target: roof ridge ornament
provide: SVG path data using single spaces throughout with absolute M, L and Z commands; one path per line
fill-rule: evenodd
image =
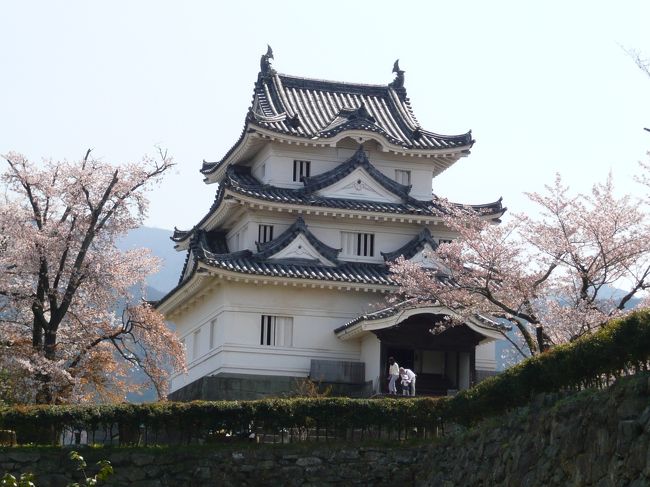
M 267 43 L 267 52 L 261 56 L 260 63 L 260 75 L 263 77 L 267 77 L 271 75 L 275 74 L 275 70 L 271 66 L 270 59 L 274 59 L 273 52 L 272 48 Z
M 359 162 L 367 164 L 369 164 L 369 160 L 368 159 L 367 154 L 362 143 L 360 143 L 357 149 L 353 155 L 347 162 L 353 161 L 355 162 Z
M 339 112 L 338 116 L 348 119 L 349 121 L 358 120 L 363 120 L 375 124 L 376 120 L 370 113 L 366 107 L 364 102 L 362 101 L 358 107 L 354 108 L 342 108 Z
M 404 90 L 404 75 L 405 71 L 401 70 L 399 66 L 399 58 L 394 63 L 393 67 L 392 72 L 396 74 L 395 79 L 388 85 L 397 91 Z

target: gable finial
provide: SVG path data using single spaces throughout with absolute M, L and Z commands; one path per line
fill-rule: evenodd
M 263 76 L 266 76 L 275 72 L 271 66 L 270 59 L 274 59 L 273 52 L 272 48 L 267 44 L 267 50 L 266 54 L 262 55 L 260 62 L 260 71 Z
M 395 89 L 402 89 L 404 86 L 404 71 L 400 69 L 399 64 L 399 58 L 394 63 L 392 72 L 396 74 L 395 79 L 388 85 Z

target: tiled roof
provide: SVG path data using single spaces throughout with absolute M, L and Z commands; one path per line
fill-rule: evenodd
M 372 321 L 394 316 L 404 309 L 414 307 L 417 305 L 417 298 L 411 298 L 413 299 L 406 300 L 380 310 L 360 315 L 336 329 L 333 331 L 337 333 L 362 321 Z
M 425 227 L 417 236 L 400 248 L 393 252 L 381 252 L 382 255 L 385 261 L 389 262 L 394 260 L 400 256 L 404 256 L 404 258 L 409 259 L 422 250 L 426 244 L 429 244 L 434 251 L 438 246 L 437 242 L 432 237 L 429 229 Z
M 342 178 L 350 172 L 352 166 L 349 162 L 339 166 L 328 173 L 311 178 L 306 179 L 304 188 L 281 188 L 260 183 L 250 172 L 249 168 L 241 166 L 233 166 L 229 167 L 227 174 L 221 185 L 235 193 L 263 200 L 281 203 L 374 212 L 431 216 L 439 215 L 443 207 L 437 203 L 435 198 L 428 201 L 417 200 L 405 195 L 407 187 L 394 182 L 391 191 L 404 198 L 404 202 L 396 203 L 324 197 L 313 193 L 321 186 L 322 181 L 316 178 L 327 175 L 329 179 L 328 184 L 332 184 L 336 178 Z M 473 205 L 469 207 L 479 210 L 486 216 L 493 215 L 497 218 L 505 211 L 500 201 L 484 205 Z M 387 180 L 391 181 L 375 169 L 371 174 L 378 173 Z
M 430 306 L 431 303 L 421 302 L 416 298 L 411 298 L 375 312 L 368 313 L 360 315 L 334 330 L 334 333 L 339 333 L 363 321 L 373 321 L 394 316 L 404 310 L 421 308 Z M 492 318 L 476 313 L 473 317 L 476 324 L 482 327 L 499 331 L 509 331 L 511 327 L 499 322 Z
M 311 261 L 280 262 L 260 261 L 250 254 L 233 257 L 229 256 L 205 257 L 205 262 L 213 267 L 225 270 L 249 275 L 316 280 L 323 281 L 343 282 L 352 284 L 387 285 L 396 285 L 389 277 L 389 269 L 383 264 L 372 264 L 347 262 L 335 267 L 328 266 Z
M 169 238 L 174 241 L 181 241 L 185 239 L 190 236 L 191 236 L 192 230 L 181 230 L 176 227 L 174 227 L 173 235 Z
M 216 248 L 223 249 L 225 245 L 225 234 L 214 234 L 213 238 L 219 242 L 214 241 L 209 244 L 207 239 L 198 239 L 198 245 L 194 247 L 197 259 L 217 268 L 240 273 L 263 276 L 310 279 L 366 284 L 395 285 L 389 278 L 390 273 L 386 265 L 378 264 L 339 262 L 335 267 L 323 265 L 315 261 L 296 259 L 289 263 L 281 261 L 277 262 L 268 260 L 269 254 L 274 253 L 281 250 L 281 243 L 276 249 L 271 246 L 263 247 L 261 252 L 255 254 L 248 250 L 231 253 L 218 253 L 210 250 Z M 293 239 L 297 233 L 305 233 L 306 227 L 303 222 L 297 222 L 275 240 L 282 243 Z M 323 255 L 336 262 L 334 255 L 339 252 L 317 240 L 309 231 L 310 241 Z
M 388 213 L 423 215 L 433 215 L 438 206 L 431 202 L 420 202 L 411 199 L 406 203 L 395 203 L 326 197 L 311 193 L 302 188 L 294 189 L 276 187 L 262 184 L 250 174 L 250 169 L 239 166 L 231 166 L 222 184 L 233 192 L 242 195 L 262 200 L 287 204 L 304 205 L 317 207 Z
M 243 196 L 276 203 L 369 212 L 421 216 L 438 216 L 444 208 L 438 203 L 435 195 L 432 200 L 426 201 L 417 200 L 409 196 L 410 187 L 398 183 L 387 177 L 373 166 L 368 160 L 364 151 L 360 148 L 349 160 L 326 173 L 303 179 L 304 188 L 284 188 L 263 184 L 252 175 L 249 167 L 237 165 L 230 166 L 220 184 L 214 201 L 209 211 L 194 228 L 199 228 L 208 217 L 223 201 L 226 191 Z M 326 197 L 314 194 L 320 189 L 336 182 L 349 174 L 358 167 L 363 167 L 366 172 L 385 188 L 403 199 L 402 203 L 384 202 Z M 492 203 L 467 206 L 486 216 L 500 217 L 506 211 L 500 199 Z M 185 231 L 175 229 L 172 240 L 176 242 L 180 242 L 190 237 L 193 230 Z
M 185 272 L 190 261 L 190 253 L 194 256 L 192 263 L 203 262 L 211 267 L 244 274 L 261 276 L 320 280 L 358 284 L 387 285 L 396 285 L 391 279 L 388 267 L 384 264 L 345 262 L 337 260 L 339 249 L 333 249 L 317 239 L 308 229 L 300 216 L 297 221 L 277 238 L 267 243 L 258 245 L 259 253 L 254 253 L 249 250 L 229 252 L 224 232 L 197 230 L 191 238 L 190 246 L 181 276 L 179 286 L 194 272 Z M 329 267 L 315 260 L 297 259 L 269 260 L 269 257 L 286 247 L 299 234 L 303 234 L 320 254 L 337 265 Z M 175 290 L 169 292 L 170 296 Z
M 377 133 L 393 145 L 407 150 L 446 151 L 470 148 L 473 143 L 471 131 L 464 134 L 450 136 L 438 134 L 422 129 L 414 115 L 404 85 L 404 73 L 395 62 L 396 79 L 388 85 L 373 85 L 348 83 L 302 78 L 277 73 L 270 67 L 271 51 L 262 57 L 260 73 L 254 89 L 253 103 L 246 117 L 245 129 L 239 140 L 220 162 L 204 162 L 201 172 L 207 174 L 214 172 L 231 154 L 244 138 L 248 127 L 258 127 L 278 134 L 313 140 L 332 138 L 346 130 L 362 130 Z

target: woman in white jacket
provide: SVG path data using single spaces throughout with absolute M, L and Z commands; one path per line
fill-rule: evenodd
M 396 386 L 396 382 L 399 376 L 399 364 L 395 361 L 394 357 L 389 357 L 388 361 L 389 365 L 389 382 L 388 386 L 389 394 L 397 395 Z

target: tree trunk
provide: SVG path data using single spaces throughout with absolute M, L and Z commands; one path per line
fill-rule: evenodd
M 34 349 L 40 350 L 42 346 L 43 342 L 43 331 L 38 319 L 35 318 L 33 321 L 33 328 L 32 345 Z
M 544 337 L 543 328 L 541 325 L 537 325 L 535 329 L 536 333 L 536 337 L 538 348 L 540 352 L 541 353 L 545 352 L 548 348 Z
M 45 330 L 45 340 L 44 347 L 45 357 L 49 360 L 55 360 L 56 356 L 56 347 L 57 331 L 49 328 Z

